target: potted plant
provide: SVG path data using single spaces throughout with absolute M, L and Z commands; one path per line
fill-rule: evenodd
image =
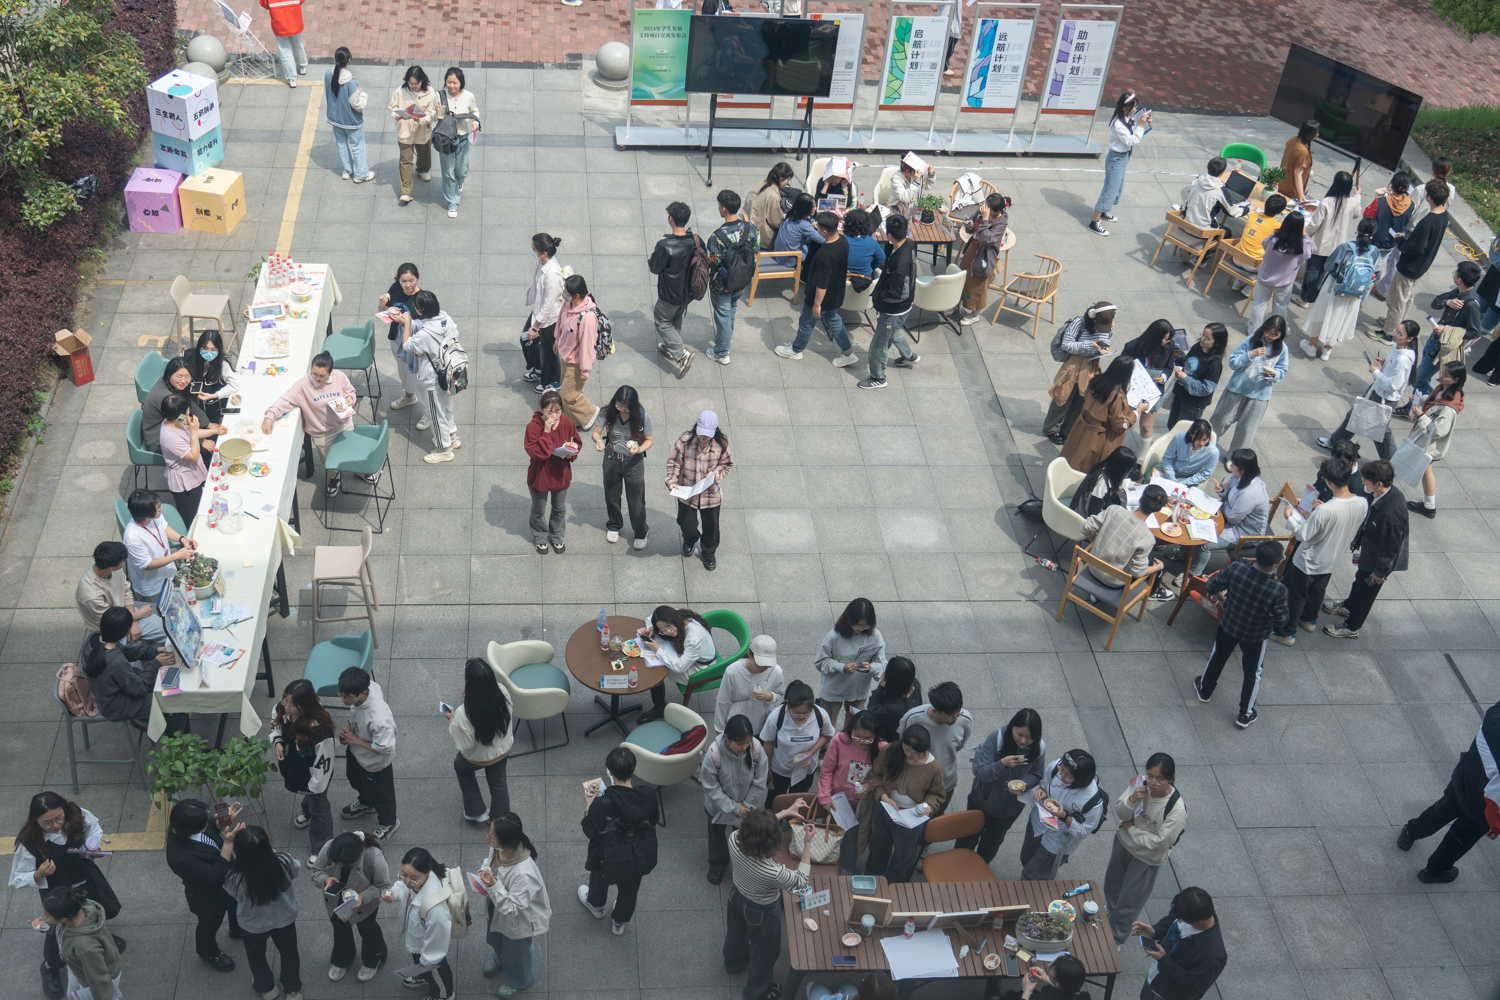
M 163 737 L 145 765 L 145 769 L 152 778 L 151 792 L 157 808 L 167 808 L 167 803 L 187 798 L 203 797 L 209 799 L 213 797 L 208 791 L 213 763 L 205 741 L 200 736 L 190 733 L 181 733 Z
M 185 586 L 193 590 L 197 600 L 204 600 L 211 598 L 215 592 L 215 583 L 219 569 L 217 559 L 200 554 L 196 554 L 181 564 L 179 572 Z
M 1286 178 L 1286 172 L 1281 167 L 1267 167 L 1262 170 L 1259 179 L 1260 189 L 1259 193 L 1262 200 L 1274 191 L 1279 184 Z
M 942 196 L 931 194 L 924 194 L 917 200 L 917 207 L 920 212 L 920 221 L 926 225 L 935 222 L 936 212 L 941 210 L 944 200 Z
M 1016 937 L 1021 946 L 1032 952 L 1053 952 L 1068 947 L 1073 937 L 1073 922 L 1064 915 L 1031 910 L 1017 919 L 1016 928 Z

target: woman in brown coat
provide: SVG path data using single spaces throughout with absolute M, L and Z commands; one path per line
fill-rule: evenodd
M 1067 323 L 1058 346 L 1067 356 L 1056 374 L 1049 393 L 1050 402 L 1043 424 L 1043 434 L 1059 447 L 1065 443 L 1081 409 L 1089 380 L 1100 373 L 1098 358 L 1108 354 L 1116 310 L 1115 305 L 1101 301 Z
M 1136 421 L 1138 413 L 1150 406 L 1145 401 L 1132 410 L 1125 395 L 1135 366 L 1135 359 L 1123 356 L 1115 359 L 1106 371 L 1089 380 L 1080 415 L 1060 454 L 1075 471 L 1086 472 L 1121 445 L 1126 432 Z
M 961 325 L 974 325 L 986 304 L 988 288 L 999 260 L 999 248 L 1003 241 L 1008 224 L 1009 199 L 997 192 L 989 195 L 979 209 L 964 224 L 964 229 L 972 235 L 961 256 L 960 265 L 966 272 L 962 301 L 964 314 Z

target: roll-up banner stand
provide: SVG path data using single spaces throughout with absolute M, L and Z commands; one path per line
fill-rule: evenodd
M 979 2 L 976 6 L 975 21 L 968 60 L 950 142 L 957 144 L 959 124 L 965 114 L 1010 114 L 1010 126 L 1006 141 L 1008 146 L 1013 142 L 1018 108 L 1029 64 L 1041 4 Z
M 931 145 L 935 128 L 937 104 L 951 17 L 959 0 L 890 0 L 885 56 L 875 111 L 868 137 L 873 145 L 878 128 L 880 109 L 885 108 L 906 111 L 931 111 L 926 142 Z M 940 11 L 936 16 L 897 12 L 920 8 L 929 10 L 935 7 Z
M 853 11 L 812 11 L 807 15 L 810 19 L 833 21 L 839 23 L 839 39 L 835 57 L 836 61 L 829 98 L 819 98 L 817 106 L 820 111 L 849 110 L 848 140 L 853 141 L 865 34 L 868 23 L 869 0 L 805 0 L 804 8 L 825 4 L 858 9 Z M 806 98 L 797 98 L 798 111 L 805 107 Z
M 1043 116 L 1088 116 L 1090 130 L 1080 141 L 1085 150 L 1090 146 L 1092 130 L 1107 78 L 1113 50 L 1124 9 L 1122 5 L 1062 4 L 1050 58 L 1044 76 L 1040 105 L 1032 135 L 1031 146 L 1036 147 L 1037 133 Z M 1082 19 L 1074 15 L 1089 11 L 1102 12 L 1106 17 Z M 1062 140 L 1063 136 L 1053 136 L 1054 140 Z
M 634 8 L 631 31 L 631 82 L 624 136 L 630 138 L 634 106 L 679 106 L 689 108 L 685 89 L 689 30 L 691 10 Z M 685 111 L 683 122 L 684 138 L 687 134 L 689 111 Z

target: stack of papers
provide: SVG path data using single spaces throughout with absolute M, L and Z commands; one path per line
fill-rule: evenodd
M 1189 488 L 1186 492 L 1186 497 L 1190 503 L 1211 515 L 1217 515 L 1222 506 L 1222 502 L 1210 496 L 1199 488 L 1195 486 Z
M 204 668 L 221 667 L 229 670 L 237 663 L 244 654 L 246 650 L 211 641 L 203 646 L 200 657 L 200 665 Z
M 940 930 L 916 932 L 911 938 L 895 935 L 884 937 L 880 941 L 890 968 L 892 980 L 939 978 L 958 978 L 960 971 L 948 935 Z
M 1187 533 L 1190 538 L 1208 543 L 1212 543 L 1218 541 L 1218 533 L 1215 522 L 1209 519 L 1190 518 L 1187 527 Z
M 928 821 L 930 815 L 917 813 L 916 808 L 894 809 L 889 803 L 882 801 L 881 805 L 894 822 L 906 828 L 913 829 L 919 827 Z

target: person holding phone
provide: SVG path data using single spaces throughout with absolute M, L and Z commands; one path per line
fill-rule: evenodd
M 377 311 L 399 309 L 410 311 L 412 298 L 421 290 L 419 270 L 416 264 L 408 262 L 399 264 L 393 284 L 376 300 Z M 389 405 L 389 410 L 394 412 L 417 404 L 420 386 L 404 364 L 397 363 L 396 369 L 404 394 Z M 399 355 L 400 328 L 392 318 L 388 326 L 387 336 L 393 355 Z
M 462 794 L 464 820 L 481 824 L 511 811 L 507 777 L 508 758 L 513 744 L 515 722 L 512 697 L 508 687 L 500 682 L 486 659 L 471 656 L 465 663 L 461 704 L 455 708 L 443 704 L 442 713 L 449 723 L 449 733 L 457 749 L 453 764 Z M 484 770 L 490 794 L 490 807 L 486 811 L 476 776 L 479 770 Z
M 832 724 L 837 725 L 841 708 L 851 715 L 866 707 L 872 679 L 878 679 L 886 667 L 885 641 L 876 626 L 877 618 L 872 602 L 860 596 L 850 602 L 825 637 L 814 659 L 814 666 L 822 677 L 818 703 L 828 714 Z
M 233 838 L 244 825 L 237 822 L 243 806 L 238 802 L 229 804 L 221 816 L 196 798 L 177 801 L 170 813 L 165 849 L 167 865 L 182 881 L 188 909 L 196 917 L 195 950 L 199 958 L 218 972 L 229 973 L 236 967 L 233 959 L 222 951 L 217 942 L 218 929 L 227 915 L 230 937 L 241 937 L 235 901 L 223 889 L 233 849 Z
M 1416 361 L 1415 347 L 1420 328 L 1415 321 L 1403 320 L 1397 328 L 1392 350 L 1385 356 L 1378 356 L 1369 360 L 1368 369 L 1372 379 L 1371 384 L 1364 394 L 1365 398 L 1381 402 L 1394 409 L 1404 393 Z M 1347 429 L 1352 407 L 1333 434 L 1316 439 L 1320 448 L 1330 448 L 1333 442 L 1351 439 L 1354 434 Z M 1380 458 L 1389 460 L 1396 450 L 1394 432 L 1388 424 L 1382 439 L 1375 442 L 1377 452 Z
M 236 901 L 247 961 L 252 974 L 252 988 L 264 998 L 274 999 L 278 995 L 277 979 L 267 959 L 267 943 L 273 942 L 280 959 L 280 987 L 286 991 L 287 1000 L 301 1000 L 300 952 L 298 947 L 296 923 L 298 904 L 294 883 L 301 868 L 300 863 L 289 855 L 275 850 L 264 828 L 253 825 L 238 828 L 231 838 L 233 849 L 224 888 Z
M 427 849 L 413 846 L 403 857 L 398 880 L 382 894 L 379 901 L 394 904 L 400 917 L 405 947 L 413 962 L 425 971 L 402 981 L 405 986 L 416 989 L 425 988 L 425 996 L 433 999 L 453 997 L 453 972 L 448 958 L 452 944 L 452 917 L 447 902 L 447 891 L 443 884 L 448 872 L 447 866 L 435 860 Z
M 539 864 L 539 854 L 534 844 L 524 831 L 520 817 L 508 811 L 496 815 L 490 823 L 487 838 L 489 849 L 484 862 L 474 875 L 486 886 L 487 942 L 492 954 L 484 963 L 483 974 L 487 977 L 504 972 L 504 981 L 494 993 L 501 1000 L 510 1000 L 533 984 L 533 939 L 548 932 L 552 910 L 550 899 Z
M 1379 459 L 1362 465 L 1360 470 L 1370 501 L 1364 522 L 1350 546 L 1356 553 L 1356 574 L 1347 597 L 1342 602 L 1324 602 L 1322 610 L 1345 620 L 1340 624 L 1324 626 L 1324 633 L 1334 638 L 1357 638 L 1380 590 L 1394 572 L 1405 571 L 1408 566 L 1409 510 L 1406 500 L 1395 484 L 1395 472 L 1389 461 Z
M 394 318 L 402 327 L 397 354 L 398 361 L 404 363 L 422 389 L 418 403 L 422 415 L 415 427 L 418 431 L 432 429 L 433 449 L 422 460 L 428 464 L 439 464 L 454 461 L 453 450 L 463 447 L 457 433 L 452 394 L 440 381 L 438 367 L 443 345 L 459 336 L 455 321 L 442 309 L 436 295 L 423 289 L 413 296 L 410 311 L 395 313 Z
M 1087 228 L 1096 235 L 1109 236 L 1109 230 L 1104 227 L 1103 221 L 1115 222 L 1119 220 L 1110 212 L 1120 201 L 1127 168 L 1133 150 L 1151 130 L 1152 114 L 1148 109 L 1137 120 L 1135 116 L 1139 106 L 1135 92 L 1125 92 L 1120 95 L 1109 121 L 1109 151 L 1106 157 L 1104 183 Z
M 321 891 L 333 930 L 333 941 L 328 978 L 337 982 L 344 977 L 356 958 L 355 931 L 359 933 L 361 966 L 356 977 L 359 982 L 369 982 L 389 955 L 384 936 L 376 918 L 382 896 L 393 884 L 386 860 L 375 837 L 360 831 L 344 831 L 325 843 L 310 861 L 311 880 Z M 342 914 L 336 912 L 348 904 L 350 893 L 354 894 L 353 908 Z
M 572 464 L 577 458 L 581 445 L 576 425 L 564 412 L 561 393 L 550 389 L 542 394 L 539 409 L 534 413 L 524 432 L 523 445 L 529 460 L 526 482 L 531 496 L 530 526 L 536 554 L 547 555 L 549 545 L 559 555 L 566 551 L 566 497 L 572 478 Z M 550 516 L 546 513 L 550 501 Z
M 1054 352 L 1061 350 L 1067 356 L 1056 373 L 1049 392 L 1050 400 L 1041 431 L 1054 444 L 1060 447 L 1064 445 L 1083 406 L 1085 392 L 1091 380 L 1102 372 L 1098 359 L 1111 353 L 1110 343 L 1117 307 L 1105 300 L 1092 305 L 1084 314 L 1069 321 L 1060 333 Z
M 86 656 L 84 670 L 100 715 L 107 720 L 137 722 L 143 729 L 149 720 L 160 659 L 171 651 L 169 646 L 150 643 L 127 643 L 127 637 L 134 625 L 133 613 L 124 608 L 110 608 L 101 615 L 100 630 L 85 641 Z M 190 731 L 188 713 L 173 713 L 167 716 L 167 735 Z
M 1196 1000 L 1206 995 L 1227 964 L 1227 956 L 1212 897 L 1200 887 L 1187 887 L 1174 896 L 1169 915 L 1153 925 L 1140 921 L 1133 922 L 1131 934 L 1140 936 L 1144 950 L 1151 961 L 1141 993 L 1142 1000 Z
M 1285 342 L 1288 327 L 1284 316 L 1272 315 L 1264 320 L 1253 335 L 1241 342 L 1227 361 L 1232 374 L 1210 419 L 1221 451 L 1230 453 L 1249 448 L 1267 411 L 1273 387 L 1286 376 L 1290 355 Z M 1235 433 L 1226 448 L 1225 435 L 1232 425 Z

